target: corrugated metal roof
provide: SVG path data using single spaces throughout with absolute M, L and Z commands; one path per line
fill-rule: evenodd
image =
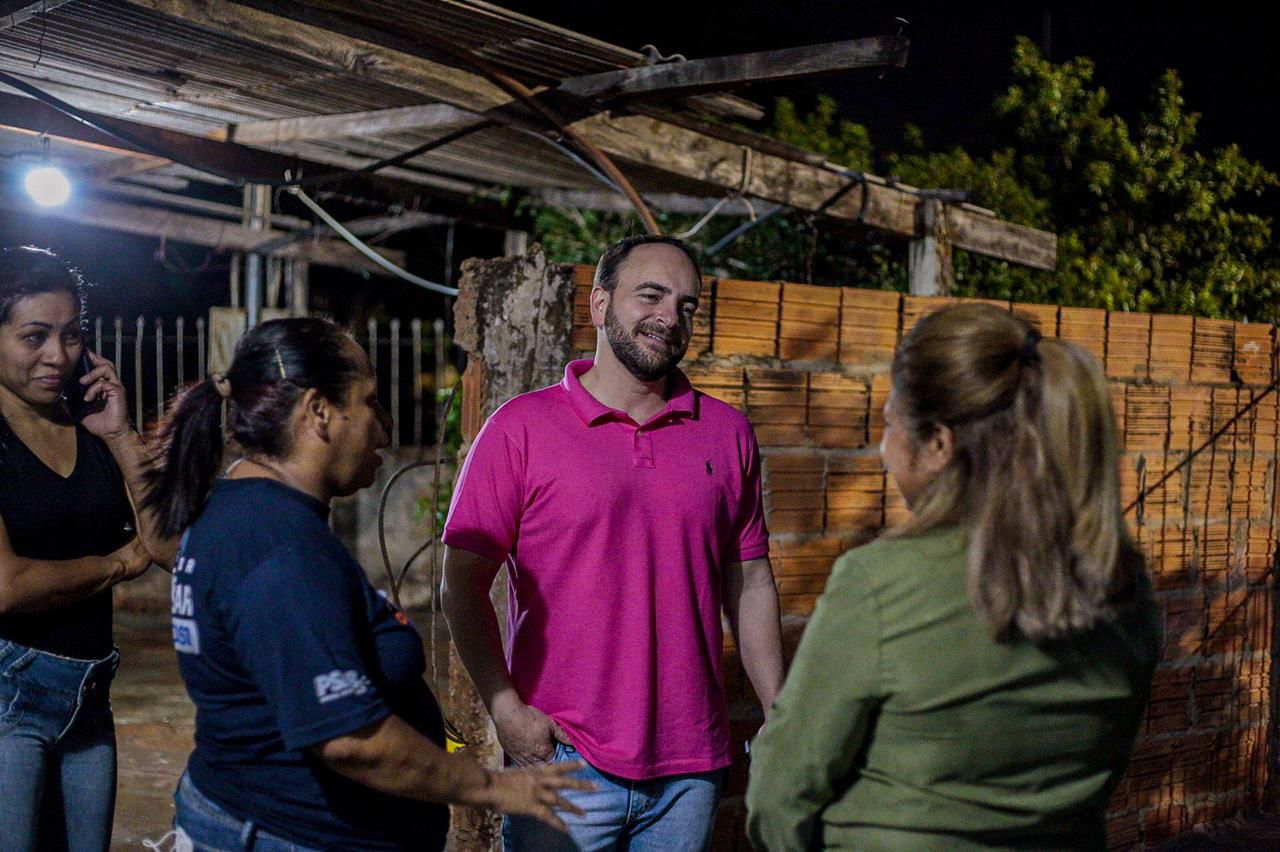
M 222 33 L 215 32 L 136 6 L 112 0 L 72 0 L 0 33 L 0 69 L 20 77 L 82 108 L 189 133 L 214 134 L 236 123 L 313 115 L 340 114 L 422 104 L 424 95 L 362 77 L 356 69 L 343 72 Z M 441 39 L 467 48 L 531 86 L 574 76 L 645 64 L 644 54 L 580 35 L 477 0 L 357 0 L 345 3 L 322 1 L 296 5 L 365 22 L 426 43 Z M 553 147 L 516 131 L 490 128 L 410 161 L 401 176 L 418 171 L 461 178 L 483 186 L 594 188 L 596 179 Z M 356 139 L 326 139 L 271 146 L 273 150 L 314 157 L 382 158 L 430 141 L 438 133 L 403 131 Z M 672 189 L 642 172 L 638 180 L 641 189 Z M 685 101 L 686 108 L 705 106 L 706 98 Z M 718 97 L 720 105 L 746 102 Z

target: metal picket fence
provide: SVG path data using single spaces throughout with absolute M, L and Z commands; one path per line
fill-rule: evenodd
M 166 319 L 138 316 L 133 319 L 96 317 L 90 321 L 90 342 L 94 350 L 115 363 L 128 392 L 135 422 L 142 428 L 153 428 L 179 389 L 206 375 L 209 343 L 205 317 Z M 368 321 L 362 333 L 354 336 L 369 354 L 378 381 L 380 397 L 395 419 L 392 446 L 427 446 L 434 443 L 438 408 L 436 389 L 449 387 L 453 348 L 443 320 L 396 319 Z

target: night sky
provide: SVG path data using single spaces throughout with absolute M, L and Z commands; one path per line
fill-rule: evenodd
M 1044 46 L 1047 20 L 1049 57 L 1057 63 L 1081 54 L 1097 61 L 1095 80 L 1109 91 L 1116 111 L 1132 120 L 1144 105 L 1159 74 L 1170 66 L 1181 71 L 1188 108 L 1202 114 L 1201 137 L 1210 147 L 1237 141 L 1249 157 L 1280 170 L 1280 149 L 1271 139 L 1280 119 L 1280 58 L 1276 46 L 1280 16 L 1274 4 L 1234 2 L 931 3 L 870 0 L 784 0 L 780 2 L 709 0 L 574 3 L 539 0 L 500 0 L 499 4 L 632 49 L 652 42 L 665 54 L 681 53 L 690 58 L 820 43 L 897 32 L 896 16 L 910 21 L 904 32 L 912 40 L 907 69 L 885 73 L 864 70 L 787 85 L 760 86 L 742 93 L 768 106 L 776 94 L 793 94 L 809 104 L 817 91 L 837 96 L 847 117 L 868 126 L 879 150 L 897 146 L 904 123 L 920 125 L 931 149 L 960 143 L 977 153 L 986 141 L 984 122 L 993 99 L 1008 86 L 1012 44 L 1019 33 Z

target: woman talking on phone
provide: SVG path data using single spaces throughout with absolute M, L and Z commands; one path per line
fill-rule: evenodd
M 112 586 L 143 574 L 152 559 L 140 538 L 129 489 L 140 497 L 142 460 L 141 441 L 128 422 L 126 396 L 112 364 L 87 350 L 83 339 L 84 287 L 81 277 L 50 252 L 22 246 L 0 250 L 0 804 L 0 837 L 6 850 L 106 850 L 110 839 L 115 793 L 115 740 L 108 691 L 119 657 L 112 643 Z M 87 371 L 77 376 L 75 365 L 87 356 Z M 163 560 L 163 546 L 149 538 L 154 553 Z M 67 407 L 74 397 L 77 419 Z
M 176 791 L 175 829 L 199 850 L 443 850 L 448 823 L 448 802 L 537 817 L 559 828 L 560 790 L 592 786 L 568 777 L 581 763 L 489 772 L 465 754 L 446 754 L 440 709 L 423 679 L 426 663 L 420 636 L 407 617 L 376 590 L 327 525 L 330 500 L 372 485 L 392 423 L 379 403 L 369 359 L 350 336 L 326 320 L 301 318 L 264 322 L 242 337 L 229 370 L 191 386 L 175 403 L 160 433 L 165 449 L 150 498 L 165 534 L 184 532 L 174 575 L 173 626 L 181 676 L 197 708 L 194 752 Z M 224 403 L 227 429 L 243 456 L 221 479 Z

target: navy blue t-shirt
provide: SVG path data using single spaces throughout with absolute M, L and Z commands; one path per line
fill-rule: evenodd
M 443 724 L 438 705 L 423 679 L 425 660 L 420 637 L 407 618 L 370 585 L 364 573 L 327 526 L 327 505 L 271 479 L 218 481 L 198 519 L 185 536 L 173 576 L 172 621 L 181 675 L 197 709 L 195 747 L 187 768 L 197 789 L 234 816 L 303 845 L 325 849 L 363 850 L 442 849 L 448 824 L 448 808 L 384 795 L 335 774 L 306 749 L 366 727 L 394 713 L 443 748 Z

